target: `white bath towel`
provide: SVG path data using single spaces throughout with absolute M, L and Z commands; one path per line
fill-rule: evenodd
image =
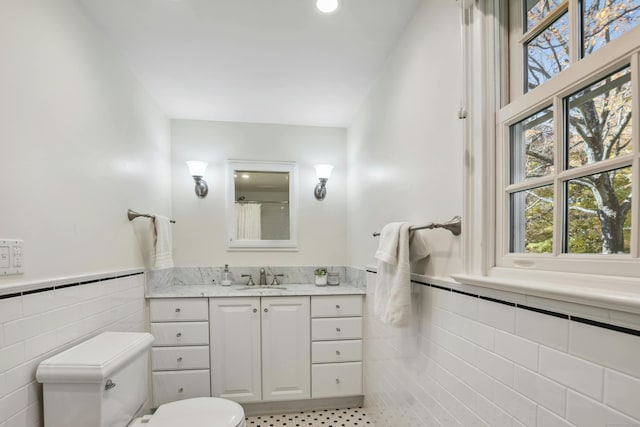
M 411 296 L 410 263 L 429 256 L 429 248 L 418 232 L 409 233 L 410 223 L 391 223 L 382 228 L 379 245 L 375 255 L 378 260 L 378 267 L 374 299 L 374 312 L 383 322 L 396 327 L 400 327 L 408 324 L 411 306 Z
M 169 218 L 159 215 L 155 215 L 152 221 L 152 234 L 154 240 L 152 258 L 153 268 L 157 270 L 166 268 L 170 268 L 174 266 L 172 256 L 172 235 L 171 224 Z

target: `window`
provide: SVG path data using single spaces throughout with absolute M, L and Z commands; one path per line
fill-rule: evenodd
M 638 110 L 640 103 L 640 0 L 509 0 L 509 102 L 497 113 L 496 180 L 497 189 L 496 206 L 496 266 L 525 267 L 545 270 L 633 276 L 640 274 L 640 210 L 636 205 L 640 195 L 640 155 Z

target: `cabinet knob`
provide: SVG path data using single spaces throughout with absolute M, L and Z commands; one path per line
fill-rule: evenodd
M 177 338 L 180 338 L 182 335 L 179 331 L 176 335 Z
M 340 379 L 338 378 L 336 378 L 336 384 L 340 384 Z
M 255 313 L 259 310 L 257 308 L 253 308 L 253 312 Z
M 178 390 L 179 393 L 182 393 L 184 390 L 181 386 Z
M 177 360 L 177 362 L 182 362 L 183 358 L 182 357 L 178 357 Z
M 340 309 L 340 305 L 336 304 L 336 309 Z
M 336 330 L 337 332 L 341 332 L 341 328 L 337 327 Z
M 175 311 L 176 313 L 180 313 L 181 311 L 181 309 L 180 308 L 176 308 Z
M 336 350 L 336 355 L 340 355 L 340 351 L 338 350 Z
M 268 312 L 268 308 L 264 308 L 264 311 L 265 313 Z

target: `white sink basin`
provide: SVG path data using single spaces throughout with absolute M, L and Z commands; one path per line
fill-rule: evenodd
M 245 291 L 243 290 L 264 291 L 278 291 L 287 290 L 287 288 L 286 287 L 278 286 L 246 286 L 241 288 L 238 290 Z

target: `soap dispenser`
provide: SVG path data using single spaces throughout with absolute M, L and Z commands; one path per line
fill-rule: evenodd
M 225 264 L 223 272 L 223 276 L 222 285 L 225 286 L 229 286 L 231 285 L 230 274 L 228 266 L 228 264 Z

